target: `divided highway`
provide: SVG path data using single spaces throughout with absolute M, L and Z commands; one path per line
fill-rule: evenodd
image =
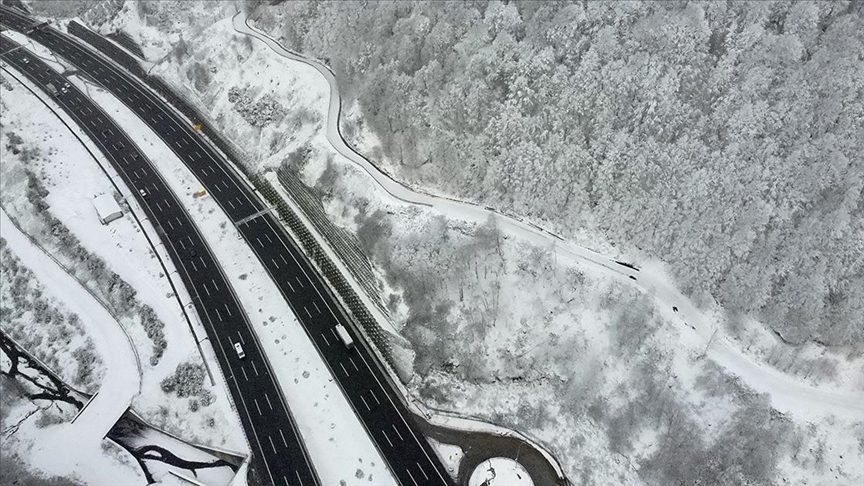
M 58 91 L 54 99 L 82 128 L 119 173 L 127 186 L 131 189 L 156 229 L 191 296 L 213 346 L 253 452 L 253 461 L 257 462 L 262 475 L 267 474 L 271 483 L 282 485 L 316 485 L 320 483 L 267 361 L 257 343 L 245 313 L 205 241 L 179 201 L 146 157 L 114 122 L 96 104 L 59 74 L 48 65 L 5 36 L 0 36 L 0 51 L 2 59 L 14 67 L 47 93 L 49 83 Z M 241 360 L 234 348 L 234 343 L 240 343 L 247 356 Z
M 276 284 L 322 357 L 398 481 L 407 486 L 454 484 L 415 423 L 414 419 L 365 346 L 345 347 L 336 333 L 336 324 L 345 327 L 355 340 L 359 339 L 334 298 L 328 293 L 322 278 L 293 242 L 272 213 L 267 212 L 252 190 L 233 170 L 225 159 L 201 139 L 185 120 L 136 78 L 70 37 L 50 27 L 30 31 L 29 36 L 62 56 L 117 97 L 142 119 L 183 161 L 236 225 Z M 237 373 L 253 382 L 251 361 L 266 362 L 255 342 L 244 316 L 242 331 L 236 314 L 243 314 L 232 294 L 229 300 L 223 293 L 229 287 L 202 240 L 193 237 L 184 248 L 173 248 L 187 274 L 184 282 L 202 299 L 195 299 L 200 314 L 216 323 L 208 329 L 215 346 L 225 346 L 219 361 L 225 371 L 232 365 L 233 380 L 238 381 Z M 74 109 L 82 126 L 93 126 L 91 136 L 108 147 L 102 150 L 120 151 L 116 166 L 131 187 L 144 190 L 147 195 L 139 198 L 153 221 L 164 221 L 166 239 L 176 244 L 188 234 L 197 233 L 182 208 L 143 156 L 131 157 L 137 152 L 115 126 L 104 141 L 102 124 L 106 116 L 80 110 L 86 101 L 75 91 Z M 244 397 L 254 419 L 259 407 L 273 424 L 279 423 L 260 398 L 252 405 L 250 398 L 260 397 L 266 388 L 260 384 L 234 398 L 242 412 L 241 401 Z M 282 440 L 271 442 L 276 427 L 256 429 L 261 436 L 258 454 L 273 462 Z M 24 33 L 34 22 L 16 11 L 2 7 L 3 22 Z M 246 360 L 238 360 L 231 346 L 240 337 L 249 347 Z M 271 475 L 281 485 L 280 475 L 290 484 L 297 484 L 284 466 Z M 62 82 L 58 75 L 42 73 L 34 80 L 42 86 L 50 80 Z M 297 463 L 300 454 L 282 458 L 303 474 Z M 302 483 L 314 484 L 314 471 L 309 467 Z M 197 265 L 196 257 L 206 255 L 207 266 Z M 270 384 L 275 385 L 263 367 L 257 368 Z M 303 445 L 296 431 L 292 433 L 299 449 Z M 26 71 L 34 65 L 20 65 L 20 59 L 15 65 Z M 283 451 L 293 443 L 285 430 L 287 442 Z M 282 421 L 289 419 L 286 406 Z M 209 293 L 223 291 L 221 298 Z M 61 100 L 74 93 L 59 95 Z M 230 300 L 234 308 L 224 307 Z M 117 148 L 117 140 L 126 146 Z

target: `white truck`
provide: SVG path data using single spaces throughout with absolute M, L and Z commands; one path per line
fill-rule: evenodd
M 353 340 L 345 328 L 342 325 L 338 324 L 335 327 L 336 333 L 342 341 L 345 346 L 350 349 L 355 345 Z

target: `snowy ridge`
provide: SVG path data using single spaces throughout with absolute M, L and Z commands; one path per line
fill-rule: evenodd
M 331 70 L 321 63 L 288 50 L 273 38 L 249 26 L 246 14 L 240 12 L 233 19 L 234 30 L 262 41 L 278 55 L 314 67 L 327 81 L 330 88 L 330 97 L 326 128 L 327 139 L 336 151 L 363 169 L 381 189 L 395 198 L 408 203 L 431 207 L 450 217 L 483 224 L 490 216 L 495 217 L 501 230 L 536 245 L 552 246 L 560 256 L 600 267 L 604 273 L 636 286 L 643 292 L 650 294 L 661 308 L 679 308 L 678 316 L 696 331 L 706 344 L 710 344 L 708 355 L 758 391 L 768 393 L 774 407 L 781 411 L 808 416 L 834 413 L 856 419 L 864 418 L 864 394 L 850 391 L 832 391 L 810 386 L 772 369 L 765 368 L 743 354 L 722 337 L 712 339 L 715 329 L 710 319 L 672 285 L 662 271 L 641 271 L 617 264 L 615 259 L 604 256 L 587 248 L 576 245 L 536 225 L 466 202 L 416 191 L 389 177 L 367 159 L 349 147 L 342 137 L 339 128 L 342 102 L 335 76 Z

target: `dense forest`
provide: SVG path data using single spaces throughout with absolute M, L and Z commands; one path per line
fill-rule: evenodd
M 541 220 L 565 232 L 584 226 L 599 230 L 623 248 L 639 249 L 668 263 L 682 287 L 700 302 L 718 301 L 733 314 L 757 316 L 788 342 L 816 341 L 831 345 L 864 342 L 864 164 L 864 3 L 860 2 L 341 2 L 285 2 L 260 10 L 262 23 L 292 48 L 325 59 L 336 72 L 346 96 L 359 102 L 366 121 L 381 140 L 401 178 Z

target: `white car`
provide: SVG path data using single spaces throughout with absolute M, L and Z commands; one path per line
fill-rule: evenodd
M 25 65 L 30 63 L 30 62 L 29 58 L 25 57 L 23 58 L 22 59 L 22 63 L 25 64 Z
M 142 197 L 146 197 L 147 195 L 147 193 L 145 189 L 139 189 L 139 193 Z
M 236 351 L 238 356 L 241 359 L 245 358 L 245 354 L 240 343 L 238 342 L 233 344 Z

